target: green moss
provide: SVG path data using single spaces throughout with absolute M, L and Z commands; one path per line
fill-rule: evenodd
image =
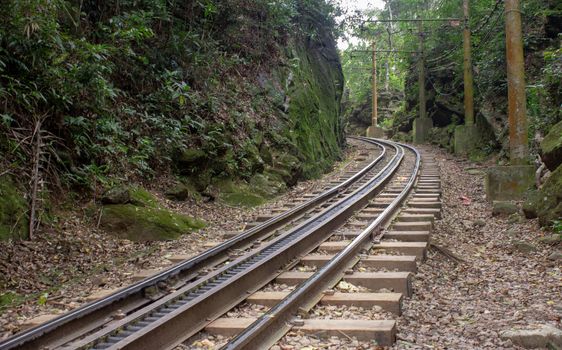
M 282 192 L 286 189 L 285 183 L 278 177 L 269 173 L 263 174 L 256 174 L 248 183 L 243 181 L 234 181 L 230 179 L 221 179 L 214 182 L 213 186 L 218 194 L 220 200 L 229 205 L 240 207 L 255 207 L 263 204 L 269 199 Z
M 147 207 L 156 208 L 160 206 L 158 199 L 145 189 L 141 187 L 134 186 L 129 189 L 130 193 L 130 199 L 131 203 L 137 206 L 142 206 Z
M 262 197 L 256 194 L 251 193 L 243 191 L 233 193 L 228 193 L 221 195 L 221 199 L 226 203 L 232 206 L 245 207 L 253 207 L 258 206 L 264 204 L 266 200 Z
M 27 213 L 27 203 L 24 197 L 18 190 L 15 184 L 9 176 L 2 176 L 0 179 L 0 240 L 6 240 L 14 238 L 20 238 L 22 239 L 28 237 L 28 227 L 29 225 Z
M 175 239 L 182 235 L 205 226 L 203 221 L 162 209 L 147 207 L 140 207 L 129 204 L 123 205 L 109 205 L 104 207 L 101 221 L 101 225 L 108 233 L 135 241 L 143 241 L 170 240 Z
M 178 161 L 185 163 L 192 163 L 201 160 L 201 159 L 206 158 L 206 154 L 203 150 L 199 149 L 187 149 L 181 153 L 178 159 Z
M 523 208 L 526 216 L 530 218 L 537 217 L 539 218 L 539 223 L 543 226 L 550 226 L 554 222 L 562 217 L 562 164 L 553 172 L 539 191 L 534 191 L 529 194 L 526 202 L 524 203 Z
M 253 176 L 249 183 L 249 187 L 259 195 L 265 198 L 270 199 L 286 190 L 286 186 L 284 181 L 275 175 L 271 175 L 267 173 L 262 174 L 257 174 Z
M 340 105 L 343 82 L 341 70 L 334 62 L 340 62 L 336 51 L 332 52 L 328 44 L 321 53 L 312 41 L 295 41 L 293 45 L 292 55 L 296 63 L 292 70 L 293 76 L 293 84 L 288 93 L 290 97 L 289 114 L 293 126 L 285 135 L 293 144 L 298 146 L 299 158 L 303 160 L 302 167 L 302 176 L 306 178 L 316 177 L 324 173 L 341 154 L 340 146 L 344 144 L 343 129 L 343 120 L 340 115 Z M 321 41 L 327 39 L 319 33 Z
M 541 151 L 543 160 L 549 169 L 553 170 L 557 168 L 562 162 L 562 121 L 552 127 L 541 143 Z

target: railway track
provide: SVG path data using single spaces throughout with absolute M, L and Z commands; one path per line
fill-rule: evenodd
M 85 335 L 110 326 L 120 318 L 157 303 L 172 294 L 179 288 L 204 279 L 200 277 L 210 270 L 225 266 L 238 256 L 252 250 L 262 242 L 271 241 L 280 235 L 279 229 L 288 230 L 292 227 L 298 226 L 334 203 L 336 203 L 361 187 L 384 166 L 384 160 L 389 159 L 391 151 L 387 151 L 387 145 L 367 140 L 358 140 L 370 155 L 375 154 L 374 159 L 361 158 L 360 167 L 356 172 L 349 172 L 333 187 L 312 198 L 307 198 L 294 204 L 292 208 L 276 216 L 262 220 L 254 227 L 212 248 L 200 255 L 182 262 L 172 268 L 157 274 L 111 295 L 94 302 L 0 343 L 0 349 L 27 348 L 31 349 L 44 348 L 75 348 L 80 342 L 75 341 Z
M 410 280 L 418 259 L 423 258 L 429 236 L 426 232 L 438 211 L 439 183 L 435 170 L 430 169 L 418 180 L 421 157 L 413 148 L 389 142 L 360 138 L 354 141 L 362 144 L 375 157 L 362 159 L 356 171 L 347 173 L 335 186 L 313 197 L 295 201 L 287 210 L 276 216 L 259 218 L 255 226 L 216 245 L 199 255 L 126 288 L 0 343 L 1 349 L 171 349 L 191 339 L 204 337 L 208 333 L 224 335 L 228 341 L 223 347 L 227 349 L 266 348 L 273 345 L 291 329 L 299 329 L 330 334 L 340 328 L 361 339 L 371 338 L 379 344 L 388 345 L 394 341 L 395 322 L 391 320 L 360 322 L 332 322 L 305 319 L 309 311 L 322 301 L 331 300 L 339 305 L 381 305 L 388 311 L 399 315 L 402 298 L 411 294 Z M 262 304 L 271 308 L 260 317 L 228 319 L 221 316 L 242 303 Z M 369 290 L 388 289 L 389 293 L 365 293 L 353 296 L 333 292 L 340 279 L 367 286 Z M 291 292 L 267 292 L 262 289 L 277 283 L 299 285 Z M 417 184 L 416 193 L 408 201 L 410 208 L 404 209 L 388 233 L 384 231 Z M 370 272 L 361 274 L 352 270 L 358 266 L 367 266 Z M 297 266 L 315 267 L 311 272 L 294 271 Z M 393 251 L 403 255 L 380 255 L 380 251 Z M 360 323 L 362 330 L 354 329 Z

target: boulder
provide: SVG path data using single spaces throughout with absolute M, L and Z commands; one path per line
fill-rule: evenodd
M 122 186 L 116 186 L 106 191 L 102 196 L 101 200 L 103 204 L 125 204 L 131 201 L 131 197 L 129 188 Z
M 206 153 L 200 149 L 187 149 L 178 154 L 175 158 L 175 165 L 180 174 L 189 175 L 193 174 L 195 172 L 199 171 L 206 166 L 206 164 L 208 161 Z
M 142 207 L 131 204 L 114 204 L 104 206 L 101 219 L 101 227 L 109 233 L 116 236 L 134 241 L 153 241 L 172 240 L 177 238 L 182 235 L 205 226 L 204 222 L 184 215 L 175 213 L 162 209 L 150 207 Z
M 511 340 L 514 345 L 529 349 L 543 348 L 552 348 L 556 349 L 562 347 L 562 330 L 549 325 L 542 325 L 540 328 L 534 329 L 511 330 L 502 332 L 500 336 L 505 340 Z
M 190 192 L 192 192 L 188 186 L 186 184 L 182 183 L 177 183 L 177 184 L 173 186 L 166 190 L 165 195 L 168 199 L 179 201 L 183 201 L 187 200 L 190 196 Z
M 554 170 L 559 167 L 562 162 L 562 121 L 553 126 L 545 137 L 541 143 L 541 157 L 546 166 L 551 170 Z
M 145 189 L 141 187 L 135 187 L 129 187 L 130 197 L 130 203 L 136 206 L 145 207 L 150 207 L 155 208 L 159 207 L 159 202 L 157 198 Z
M 507 216 L 518 212 L 518 208 L 517 205 L 511 202 L 503 201 L 493 201 L 492 214 L 494 216 L 505 215 Z
M 559 166 L 546 181 L 540 190 L 529 193 L 523 206 L 523 210 L 527 218 L 539 218 L 539 223 L 543 226 L 550 226 L 554 220 L 559 220 L 562 216 L 562 166 Z

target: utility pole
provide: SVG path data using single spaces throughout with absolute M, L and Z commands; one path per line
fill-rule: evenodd
M 511 165 L 505 166 L 489 167 L 486 177 L 486 195 L 489 201 L 516 200 L 522 199 L 527 191 L 535 185 L 535 169 L 533 165 L 527 165 L 529 157 L 526 112 L 526 96 L 525 89 L 523 48 L 521 22 L 521 13 L 518 0 L 505 0 L 506 44 L 508 91 L 509 146 Z
M 479 130 L 475 124 L 474 105 L 473 72 L 471 54 L 471 35 L 469 19 L 469 0 L 463 0 L 464 23 L 463 30 L 463 53 L 464 57 L 463 61 L 464 81 L 464 109 L 465 121 L 464 125 L 460 125 L 455 128 L 454 137 L 454 152 L 458 154 L 469 154 L 480 145 L 482 136 Z
M 424 53 L 423 22 L 418 20 L 419 44 L 419 54 L 418 67 L 419 75 L 418 79 L 419 91 L 419 118 L 426 118 L 426 109 L 425 86 L 425 74 Z
M 519 0 L 505 0 L 506 43 L 507 61 L 508 97 L 509 141 L 510 141 L 510 159 L 512 165 L 518 165 L 527 164 L 529 155 L 528 144 L 526 109 L 526 100 L 524 70 L 524 63 L 521 22 L 521 13 L 519 5 Z
M 378 123 L 377 108 L 378 110 L 377 101 L 377 82 L 376 59 L 376 47 L 374 39 L 372 45 L 372 127 L 378 127 Z
M 464 22 L 463 38 L 464 64 L 464 98 L 465 120 L 465 126 L 473 126 L 475 122 L 474 115 L 474 100 L 472 65 L 471 54 L 471 36 L 469 24 L 469 0 L 463 0 Z

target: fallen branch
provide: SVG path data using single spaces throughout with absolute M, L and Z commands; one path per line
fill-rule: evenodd
M 457 263 L 466 263 L 467 261 L 457 255 L 450 250 L 444 247 L 438 246 L 438 245 L 434 243 L 430 243 L 430 250 L 433 250 L 441 254 Z

